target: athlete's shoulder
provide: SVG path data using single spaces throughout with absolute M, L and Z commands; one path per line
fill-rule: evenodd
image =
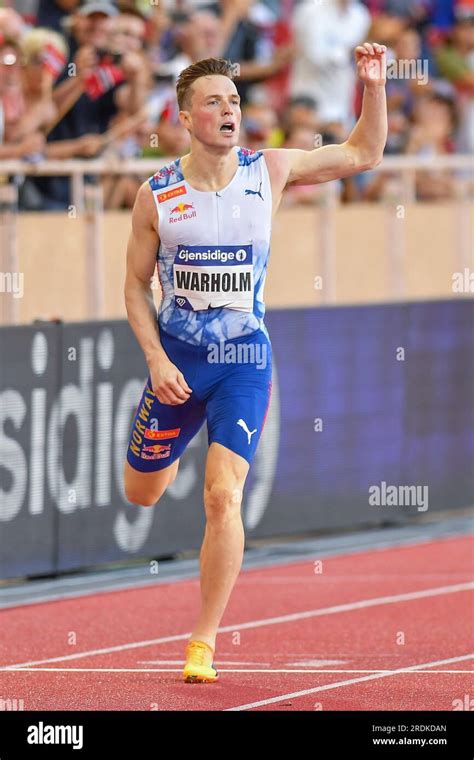
M 239 147 L 238 152 L 239 166 L 247 166 L 258 160 L 262 158 L 263 154 L 262 151 L 257 151 L 243 147 Z
M 167 188 L 172 185 L 184 180 L 184 178 L 179 165 L 179 159 L 178 159 L 164 166 L 147 180 L 152 191 L 156 191 L 162 189 Z
M 149 227 L 157 229 L 157 211 L 155 202 L 149 181 L 147 179 L 140 187 L 136 195 L 135 201 L 132 213 L 132 226 L 134 229 L 142 227 L 145 228 Z
M 282 148 L 272 148 L 262 150 L 272 182 L 276 182 L 279 185 L 285 186 L 288 179 L 291 167 L 290 160 L 290 150 Z

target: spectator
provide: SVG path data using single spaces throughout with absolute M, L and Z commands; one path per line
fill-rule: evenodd
M 123 55 L 127 53 L 138 52 L 143 53 L 147 30 L 145 17 L 141 13 L 131 10 L 126 10 L 113 19 L 109 46 L 111 51 L 115 53 L 119 53 Z
M 313 130 L 313 134 L 318 131 L 319 123 L 319 118 L 316 100 L 309 96 L 299 96 L 290 100 L 286 110 L 286 121 L 285 126 L 288 133 L 294 128 L 299 127 L 307 127 Z
M 75 13 L 69 16 L 65 19 L 63 24 L 69 35 L 68 40 L 72 58 L 78 49 L 81 45 L 90 45 L 96 50 L 106 49 L 112 25 L 112 19 L 118 15 L 118 10 L 112 3 L 107 0 L 100 0 L 97 2 L 89 2 L 77 9 Z
M 22 18 L 17 12 L 10 8 L 0 8 L 0 34 L 3 38 L 7 38 L 14 42 L 19 43 L 26 30 L 26 28 Z
M 208 57 L 224 57 L 235 62 L 239 67 L 236 78 L 243 106 L 247 101 L 252 83 L 263 81 L 282 70 L 288 63 L 292 55 L 292 46 L 286 46 L 279 49 L 265 62 L 256 58 L 258 35 L 257 27 L 246 17 L 255 0 L 225 0 L 222 4 L 222 11 L 219 17 L 212 11 L 197 11 L 187 16 L 183 16 L 175 28 L 174 38 L 178 49 L 174 57 L 156 68 L 157 73 L 162 76 L 171 75 L 176 79 L 181 70 L 193 62 Z
M 80 4 L 81 0 L 39 0 L 36 22 L 39 27 L 47 27 L 60 33 L 64 31 L 62 22 L 68 17 L 68 15 L 76 10 Z
M 67 59 L 68 49 L 63 36 L 49 29 L 43 28 L 38 28 L 30 31 L 23 38 L 21 43 L 22 61 L 22 80 L 23 92 L 27 105 L 24 115 L 14 127 L 19 137 L 37 130 L 46 130 L 57 118 L 59 110 L 53 99 L 53 86 L 63 69 Z
M 114 117 L 132 115 L 144 105 L 148 90 L 148 72 L 146 60 L 141 52 L 127 50 L 124 54 L 110 51 L 114 41 L 113 28 L 118 12 L 115 7 L 103 2 L 92 2 L 78 10 L 71 22 L 71 48 L 76 50 L 73 61 L 75 76 L 66 77 L 56 89 L 55 98 L 63 110 L 63 116 L 48 137 L 47 157 L 54 158 L 91 157 L 99 154 L 104 145 L 102 135 L 106 132 Z M 35 185 L 43 196 L 45 206 L 52 209 L 65 208 L 70 204 L 69 179 L 64 177 L 35 178 Z
M 44 136 L 38 132 L 32 132 L 22 136 L 18 135 L 14 138 L 13 133 L 15 126 L 25 113 L 26 107 L 21 84 L 20 49 L 16 41 L 0 35 L 0 159 L 19 159 L 42 150 L 44 145 Z
M 176 53 L 172 59 L 158 67 L 157 73 L 163 76 L 170 75 L 176 79 L 183 68 L 204 57 L 220 57 L 225 41 L 222 22 L 214 13 L 207 11 L 198 11 L 188 16 L 183 16 L 175 27 L 174 39 L 177 47 Z
M 239 71 L 236 78 L 243 105 L 252 98 L 251 92 L 255 84 L 271 80 L 278 74 L 286 70 L 294 55 L 293 45 L 285 42 L 276 48 L 274 32 L 277 18 L 264 5 L 253 0 L 221 0 L 221 15 L 226 42 L 222 53 L 223 57 L 238 63 Z
M 371 22 L 368 10 L 357 0 L 328 0 L 323 3 L 315 3 L 311 0 L 303 0 L 296 8 L 293 19 L 294 36 L 299 53 L 294 62 L 290 88 L 292 97 L 303 96 L 311 96 L 317 101 L 321 120 L 325 122 L 338 122 L 348 129 L 354 124 L 354 114 L 353 101 L 355 82 L 355 72 L 352 57 L 355 46 L 364 40 Z
M 403 30 L 409 26 L 408 20 L 403 17 L 384 12 L 372 18 L 370 27 L 368 34 L 368 39 L 374 39 L 387 46 L 387 57 L 389 58 Z
M 185 154 L 190 149 L 190 138 L 189 133 L 183 125 L 178 120 L 172 119 L 166 110 L 162 115 L 159 122 L 157 130 L 158 146 L 158 155 L 163 157 L 172 155 L 181 156 Z
M 474 5 L 460 4 L 456 8 L 456 23 L 452 31 L 450 41 L 439 49 L 436 58 L 438 69 L 441 75 L 451 82 L 455 88 L 458 96 L 460 113 L 460 123 L 457 138 L 457 146 L 460 151 L 470 153 L 474 152 Z
M 443 95 L 434 93 L 428 95 L 417 103 L 414 110 L 413 126 L 406 150 L 407 154 L 430 156 L 443 155 L 452 153 L 454 149 L 453 137 L 458 124 L 458 117 L 454 100 Z M 416 187 L 418 200 L 433 200 L 454 197 L 454 181 L 451 172 L 444 170 L 424 170 L 417 173 Z
M 274 138 L 278 125 L 277 115 L 271 107 L 263 103 L 247 103 L 242 110 L 242 121 L 246 136 L 246 147 L 252 150 L 260 150 L 269 147 L 274 147 Z
M 428 19 L 430 8 L 430 3 L 425 0 L 385 0 L 384 5 L 384 10 L 387 15 L 397 17 L 401 17 L 411 24 L 420 24 Z
M 430 85 L 421 85 L 416 78 L 404 76 L 404 72 L 397 68 L 399 76 L 388 78 L 386 87 L 388 112 L 389 131 L 385 153 L 390 154 L 402 153 L 405 148 L 409 133 L 411 116 L 416 99 L 426 93 Z M 401 61 L 417 61 L 421 54 L 421 41 L 420 36 L 414 28 L 406 28 L 401 33 L 394 46 L 395 59 L 397 63 Z
M 29 158 L 38 153 L 53 159 L 99 156 L 121 162 L 142 156 L 175 157 L 189 151 L 189 135 L 179 122 L 174 81 L 188 64 L 208 56 L 226 57 L 235 63 L 243 116 L 239 143 L 250 148 L 281 147 L 310 150 L 317 145 L 345 141 L 360 109 L 363 88 L 355 86 L 354 46 L 369 38 L 387 45 L 387 62 L 429 62 L 429 81 L 422 86 L 414 74 L 389 75 L 387 86 L 389 129 L 386 153 L 441 156 L 457 148 L 468 153 L 474 151 L 474 0 L 260 0 L 89 0 L 25 0 L 21 7 L 29 23 L 34 21 L 34 1 L 38 2 L 37 25 L 49 28 L 30 31 L 21 16 L 11 9 L 0 9 L 0 158 Z M 335 183 L 342 200 L 384 198 L 399 190 L 399 174 L 373 171 Z M 28 179 L 22 189 L 22 201 L 27 208 L 65 208 L 70 202 L 69 179 L 40 177 Z M 103 180 L 106 208 L 130 208 L 143 177 L 112 174 Z M 420 171 L 416 179 L 417 196 L 427 200 L 453 197 L 453 173 Z M 282 203 L 320 203 L 322 187 L 288 187 Z M 69 57 L 57 84 L 54 80 L 69 46 Z

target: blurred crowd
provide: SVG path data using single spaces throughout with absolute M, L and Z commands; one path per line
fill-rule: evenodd
M 374 40 L 388 46 L 388 97 L 389 131 L 386 154 L 437 155 L 474 152 L 474 0 L 218 0 L 16 0 L 14 8 L 0 8 L 0 159 L 44 160 L 103 157 L 121 164 L 131 158 L 176 157 L 189 152 L 189 134 L 179 123 L 174 83 L 181 70 L 194 61 L 213 56 L 227 58 L 235 65 L 236 83 L 242 98 L 242 126 L 239 144 L 252 149 L 283 147 L 310 150 L 319 145 L 346 140 L 360 113 L 363 91 L 355 76 L 354 48 L 363 41 Z M 29 177 L 4 177 L 19 184 L 21 208 L 32 210 L 66 209 L 71 203 L 70 179 L 65 176 Z M 343 201 L 378 200 L 392 193 L 394 176 L 376 171 L 338 182 L 338 191 Z M 416 195 L 421 200 L 446 199 L 456 196 L 456 171 L 436 170 L 416 173 Z M 101 178 L 107 209 L 131 208 L 143 176 L 111 174 Z M 320 186 L 288 188 L 283 204 L 317 203 L 321 197 Z

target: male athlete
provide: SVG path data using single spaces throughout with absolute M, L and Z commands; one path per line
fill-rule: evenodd
M 180 456 L 206 420 L 209 444 L 205 473 L 204 500 L 206 527 L 200 556 L 201 610 L 186 649 L 183 676 L 186 682 L 214 682 L 218 676 L 213 664 L 216 634 L 243 560 L 244 534 L 240 511 L 244 484 L 263 429 L 271 395 L 271 346 L 264 322 L 263 291 L 268 260 L 272 220 L 286 185 L 317 184 L 371 169 L 381 162 L 387 134 L 387 114 L 385 92 L 385 46 L 367 43 L 356 48 L 357 73 L 365 86 L 361 116 L 346 142 L 311 150 L 271 149 L 255 152 L 238 147 L 241 113 L 230 61 L 212 58 L 196 62 L 181 72 L 177 82 L 179 118 L 191 136 L 191 152 L 164 167 L 140 187 L 133 210 L 132 230 L 128 246 L 125 294 L 128 317 L 149 366 L 149 376 L 133 425 L 125 467 L 125 491 L 130 503 L 153 507 L 177 476 Z M 157 318 L 151 285 L 157 262 L 163 298 Z

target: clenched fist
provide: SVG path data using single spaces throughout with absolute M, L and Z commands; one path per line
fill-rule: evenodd
M 386 82 L 386 46 L 375 43 L 366 42 L 355 49 L 355 55 L 359 79 L 368 87 L 375 86 L 383 86 Z
M 151 361 L 149 365 L 151 381 L 153 391 L 161 403 L 172 405 L 178 405 L 186 402 L 189 398 L 192 392 L 180 370 L 170 361 L 166 359 L 157 359 Z

